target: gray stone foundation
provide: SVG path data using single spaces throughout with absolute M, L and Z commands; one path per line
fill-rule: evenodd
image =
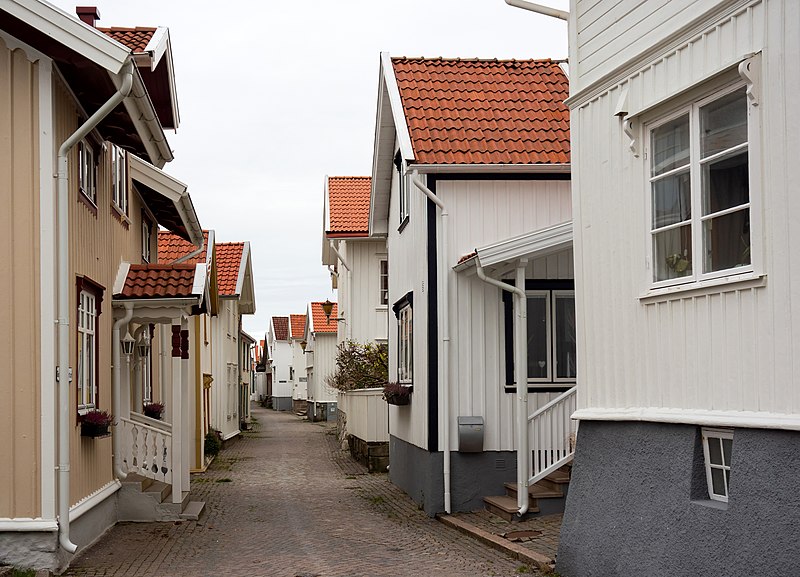
M 271 409 L 279 411 L 289 411 L 293 410 L 293 402 L 292 397 L 276 397 L 272 396 L 271 399 Z

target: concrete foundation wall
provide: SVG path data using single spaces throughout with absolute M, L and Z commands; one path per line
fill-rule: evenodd
M 579 429 L 576 453 L 558 553 L 557 571 L 564 577 L 608 577 L 638 575 L 651 577 L 717 575 L 736 577 L 800 575 L 800 522 L 800 498 L 795 472 L 800 469 L 800 432 L 739 428 L 734 430 L 729 503 L 708 500 L 700 428 L 690 425 L 582 421 Z
M 483 496 L 504 494 L 503 483 L 516 481 L 516 453 L 508 450 L 476 453 L 451 452 L 451 508 L 453 512 L 484 509 Z M 404 491 L 431 516 L 444 511 L 443 456 L 441 452 L 431 453 L 391 435 L 389 444 L 390 466 L 390 480 Z
M 291 411 L 293 408 L 293 401 L 292 397 L 277 397 L 273 396 L 271 399 L 272 405 L 273 410 L 282 411 Z
M 309 401 L 308 404 L 308 417 L 312 422 L 323 421 L 337 421 L 337 403 L 333 402 L 320 402 L 320 403 Z

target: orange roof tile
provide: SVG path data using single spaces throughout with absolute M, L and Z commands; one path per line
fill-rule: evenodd
M 275 332 L 275 339 L 282 341 L 287 341 L 289 337 L 289 317 L 272 316 L 273 327 Z
M 160 231 L 158 233 L 158 259 L 159 263 L 168 263 L 173 262 L 179 258 L 196 250 L 196 246 L 185 240 L 179 236 L 169 231 Z M 208 231 L 203 231 L 204 241 L 204 250 L 194 257 L 184 262 L 193 264 L 206 262 L 208 241 Z
M 568 78 L 557 62 L 549 60 L 482 60 L 403 58 L 391 58 L 411 139 L 416 162 L 424 164 L 549 164 L 570 162 L 569 112 L 564 102 L 569 92 Z
M 314 333 L 337 333 L 337 321 L 333 320 L 334 318 L 338 316 L 338 307 L 337 303 L 333 303 L 333 307 L 330 320 L 327 319 L 322 308 L 322 302 L 312 302 L 311 305 Z
M 131 264 L 122 291 L 117 297 L 122 298 L 185 298 L 193 296 L 192 289 L 194 284 L 195 270 L 195 264 L 179 264 L 175 265 L 151 264 L 143 265 Z
M 157 29 L 154 27 L 137 27 L 133 28 L 127 27 L 121 27 L 101 28 L 96 29 L 120 43 L 128 47 L 134 52 L 143 52 L 152 38 Z
M 234 242 L 230 243 L 215 243 L 216 255 L 218 288 L 220 296 L 231 296 L 236 295 L 238 277 L 244 248 L 244 242 Z
M 371 177 L 365 176 L 349 177 L 329 177 L 328 182 L 329 223 L 330 229 L 326 232 L 330 237 L 343 236 L 367 236 L 369 232 L 369 218 Z
M 302 314 L 290 314 L 290 336 L 293 338 L 297 338 L 302 339 L 304 335 L 306 315 Z

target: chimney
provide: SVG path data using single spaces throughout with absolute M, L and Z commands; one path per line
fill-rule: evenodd
M 77 6 L 76 9 L 76 13 L 80 19 L 85 23 L 92 27 L 96 27 L 96 22 L 100 19 L 100 15 L 97 6 Z

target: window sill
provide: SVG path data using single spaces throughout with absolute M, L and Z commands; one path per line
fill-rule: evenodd
M 388 304 L 383 304 L 385 305 L 377 305 L 375 308 L 376 311 L 388 311 Z
M 651 289 L 639 295 L 639 300 L 643 302 L 666 300 L 673 298 L 685 298 L 711 292 L 725 292 L 766 286 L 766 274 L 753 272 L 749 272 L 683 284 Z M 731 288 L 723 290 L 718 290 L 729 285 Z
M 127 230 L 131 223 L 130 219 L 115 202 L 111 202 L 111 213 Z
M 563 384 L 559 383 L 548 383 L 540 385 L 530 385 L 526 388 L 528 393 L 563 393 L 576 386 L 575 383 L 567 383 Z M 515 385 L 505 385 L 504 392 L 514 394 L 518 391 Z
M 716 500 L 708 499 L 699 499 L 697 500 L 692 500 L 691 504 L 713 509 L 725 511 L 728 509 L 728 502 Z
M 398 233 L 402 233 L 408 224 L 410 219 L 407 215 L 401 222 L 399 226 L 398 227 Z
M 93 214 L 96 219 L 98 215 L 98 210 L 96 205 L 83 191 L 79 191 L 78 198 L 81 203 Z

